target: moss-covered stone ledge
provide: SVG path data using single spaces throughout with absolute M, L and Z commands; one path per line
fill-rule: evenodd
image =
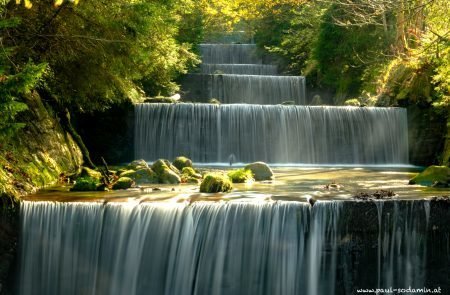
M 26 123 L 25 127 L 18 132 L 16 136 L 0 143 L 0 295 L 10 294 L 11 281 L 10 277 L 13 273 L 13 267 L 15 259 L 19 226 L 18 218 L 19 210 L 19 201 L 22 196 L 34 192 L 40 188 L 54 184 L 60 179 L 61 174 L 76 171 L 80 167 L 82 160 L 81 152 L 69 134 L 64 131 L 51 108 L 43 103 L 40 97 L 36 94 L 32 94 L 25 98 L 28 110 L 21 114 L 21 121 Z

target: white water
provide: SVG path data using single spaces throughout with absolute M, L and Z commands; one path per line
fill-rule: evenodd
M 208 81 L 201 86 L 207 85 L 209 92 L 209 99 L 213 98 L 218 99 L 223 103 L 230 104 L 240 103 L 259 104 L 279 104 L 287 101 L 291 101 L 299 105 L 306 105 L 306 93 L 305 78 L 300 76 L 278 76 L 277 65 L 263 64 L 263 59 L 259 54 L 255 44 L 200 44 L 200 50 L 203 63 L 200 68 L 200 71 L 204 77 L 202 81 Z
M 21 207 L 21 234 L 18 294 L 68 295 L 73 294 L 137 294 L 195 294 L 202 295 L 279 294 L 288 295 L 300 294 L 317 295 L 344 294 L 358 287 L 358 283 L 343 279 L 346 275 L 351 277 L 355 269 L 342 267 L 342 263 L 349 259 L 345 244 L 349 243 L 347 231 L 352 231 L 352 225 L 342 223 L 353 207 L 344 207 L 345 202 L 334 201 L 318 202 L 311 208 L 308 204 L 295 202 L 257 203 L 195 203 L 190 205 L 173 203 L 61 203 L 24 201 Z M 428 202 L 391 202 L 389 209 L 381 202 L 376 202 L 379 215 L 378 267 L 366 270 L 364 265 L 355 279 L 365 281 L 368 287 L 394 288 L 423 287 L 425 280 L 426 233 L 430 208 Z M 367 245 L 371 245 L 374 241 L 362 241 Z
M 386 286 L 395 286 L 403 288 L 421 288 L 425 286 L 426 263 L 427 245 L 426 235 L 422 234 L 428 230 L 430 207 L 429 201 L 413 201 L 406 203 L 400 203 L 392 202 L 393 210 L 383 210 L 385 203 L 381 201 L 376 202 L 378 217 L 379 232 L 378 237 L 378 287 L 383 288 Z
M 275 76 L 253 75 L 237 75 L 227 74 L 225 75 L 213 75 L 210 97 L 218 99 L 224 104 L 239 103 L 270 105 L 280 104 L 287 101 L 291 101 L 298 105 L 306 105 L 305 81 L 304 77 L 298 76 Z
M 256 44 L 200 44 L 199 47 L 201 55 L 202 62 L 206 64 L 262 64 L 262 59 L 258 56 Z
M 322 107 L 242 105 L 176 104 L 141 104 L 135 106 L 135 158 L 142 158 L 148 161 L 164 158 L 172 159 L 180 155 L 188 156 L 195 162 L 212 163 L 228 162 L 229 155 L 234 154 L 237 162 L 263 161 L 271 163 L 366 165 L 395 165 L 408 164 L 407 120 L 405 110 L 397 108 Z
M 249 64 L 201 64 L 201 72 L 204 74 L 225 74 L 246 75 L 277 75 L 278 71 L 277 66 L 273 65 Z

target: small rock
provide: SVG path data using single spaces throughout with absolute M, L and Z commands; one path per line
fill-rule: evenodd
M 389 199 L 397 195 L 392 191 L 388 190 L 378 190 L 372 193 L 364 192 L 360 192 L 353 196 L 353 198 L 359 199 L 362 200 L 381 199 Z

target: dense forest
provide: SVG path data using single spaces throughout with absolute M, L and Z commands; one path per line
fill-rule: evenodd
M 374 106 L 418 106 L 445 121 L 448 116 L 450 99 L 450 3 L 446 0 L 377 0 L 367 1 L 345 0 L 258 0 L 208 1 L 174 0 L 130 1 L 122 0 L 100 1 L 85 0 L 59 1 L 17 1 L 0 2 L 0 140 L 0 193 L 11 190 L 4 178 L 19 171 L 10 163 L 26 161 L 19 156 L 24 153 L 17 146 L 20 136 L 31 122 L 26 114 L 33 107 L 29 99 L 38 95 L 58 119 L 63 129 L 67 131 L 82 150 L 85 164 L 92 165 L 82 139 L 71 124 L 70 114 L 104 110 L 124 101 L 138 102 L 149 96 L 171 96 L 179 91 L 176 79 L 200 63 L 196 46 L 205 38 L 219 32 L 230 32 L 236 29 L 243 30 L 252 35 L 259 46 L 276 55 L 285 73 L 305 76 L 311 93 L 315 94 L 311 104 Z M 448 131 L 445 151 L 435 162 L 449 163 Z M 33 169 L 27 166 L 20 169 L 23 178 L 27 178 Z

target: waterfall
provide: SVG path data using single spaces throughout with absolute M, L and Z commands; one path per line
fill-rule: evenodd
M 277 66 L 273 65 L 249 64 L 201 64 L 201 72 L 204 74 L 225 74 L 246 75 L 277 75 L 278 71 Z
M 301 76 L 278 76 L 278 67 L 274 64 L 266 64 L 271 62 L 269 57 L 259 53 L 256 44 L 200 44 L 199 48 L 201 53 L 202 63 L 198 72 L 187 76 L 183 83 L 184 97 L 190 101 L 203 102 L 213 98 L 218 99 L 223 103 L 232 104 L 244 103 L 253 104 L 280 104 L 287 101 L 300 105 L 306 105 L 306 91 L 305 78 Z
M 200 44 L 199 47 L 203 63 L 210 64 L 261 64 L 262 60 L 257 53 L 257 48 L 255 44 Z
M 398 108 L 320 107 L 299 106 L 243 105 L 179 104 L 140 104 L 135 106 L 135 157 L 151 161 L 161 158 L 172 159 L 179 155 L 185 155 L 199 163 L 227 162 L 228 155 L 235 154 L 237 162 L 264 161 L 270 163 L 337 164 L 408 164 L 407 121 L 406 110 Z
M 306 104 L 305 89 L 305 81 L 304 77 L 296 76 L 274 76 L 252 75 L 236 75 L 227 74 L 223 75 L 212 75 L 212 84 L 210 97 L 219 99 L 223 103 L 237 103 L 260 104 L 266 104 L 270 105 L 279 104 L 286 101 L 291 101 L 297 104 L 302 105 Z
M 384 202 L 376 202 L 377 206 L 379 226 L 378 243 L 378 288 L 385 286 L 403 286 L 415 288 L 422 288 L 425 282 L 426 256 L 426 236 L 421 233 L 428 231 L 430 208 L 429 201 L 422 202 L 414 201 L 406 203 L 393 202 L 393 208 L 389 213 L 383 212 Z
M 22 221 L 18 294 L 74 295 L 79 294 L 175 294 L 222 295 L 259 294 L 307 295 L 354 294 L 358 288 L 393 288 L 423 287 L 426 282 L 426 236 L 430 211 L 428 202 L 388 202 L 387 208 L 367 202 L 363 205 L 369 208 L 361 224 L 362 232 L 348 218 L 361 212 L 357 202 L 330 201 L 320 202 L 311 207 L 307 203 L 291 202 L 260 203 L 242 202 L 217 203 L 201 202 L 189 205 L 176 203 L 61 203 L 24 201 L 21 207 Z M 378 230 L 381 263 L 373 269 L 374 261 L 370 261 L 372 251 L 376 253 L 377 237 L 371 238 L 371 221 L 365 220 L 371 211 L 376 219 L 377 209 L 381 218 Z M 347 246 L 356 244 L 367 248 L 358 255 L 347 253 Z M 345 260 L 353 260 L 350 269 L 344 269 Z M 345 276 L 354 276 L 353 281 L 345 280 Z

